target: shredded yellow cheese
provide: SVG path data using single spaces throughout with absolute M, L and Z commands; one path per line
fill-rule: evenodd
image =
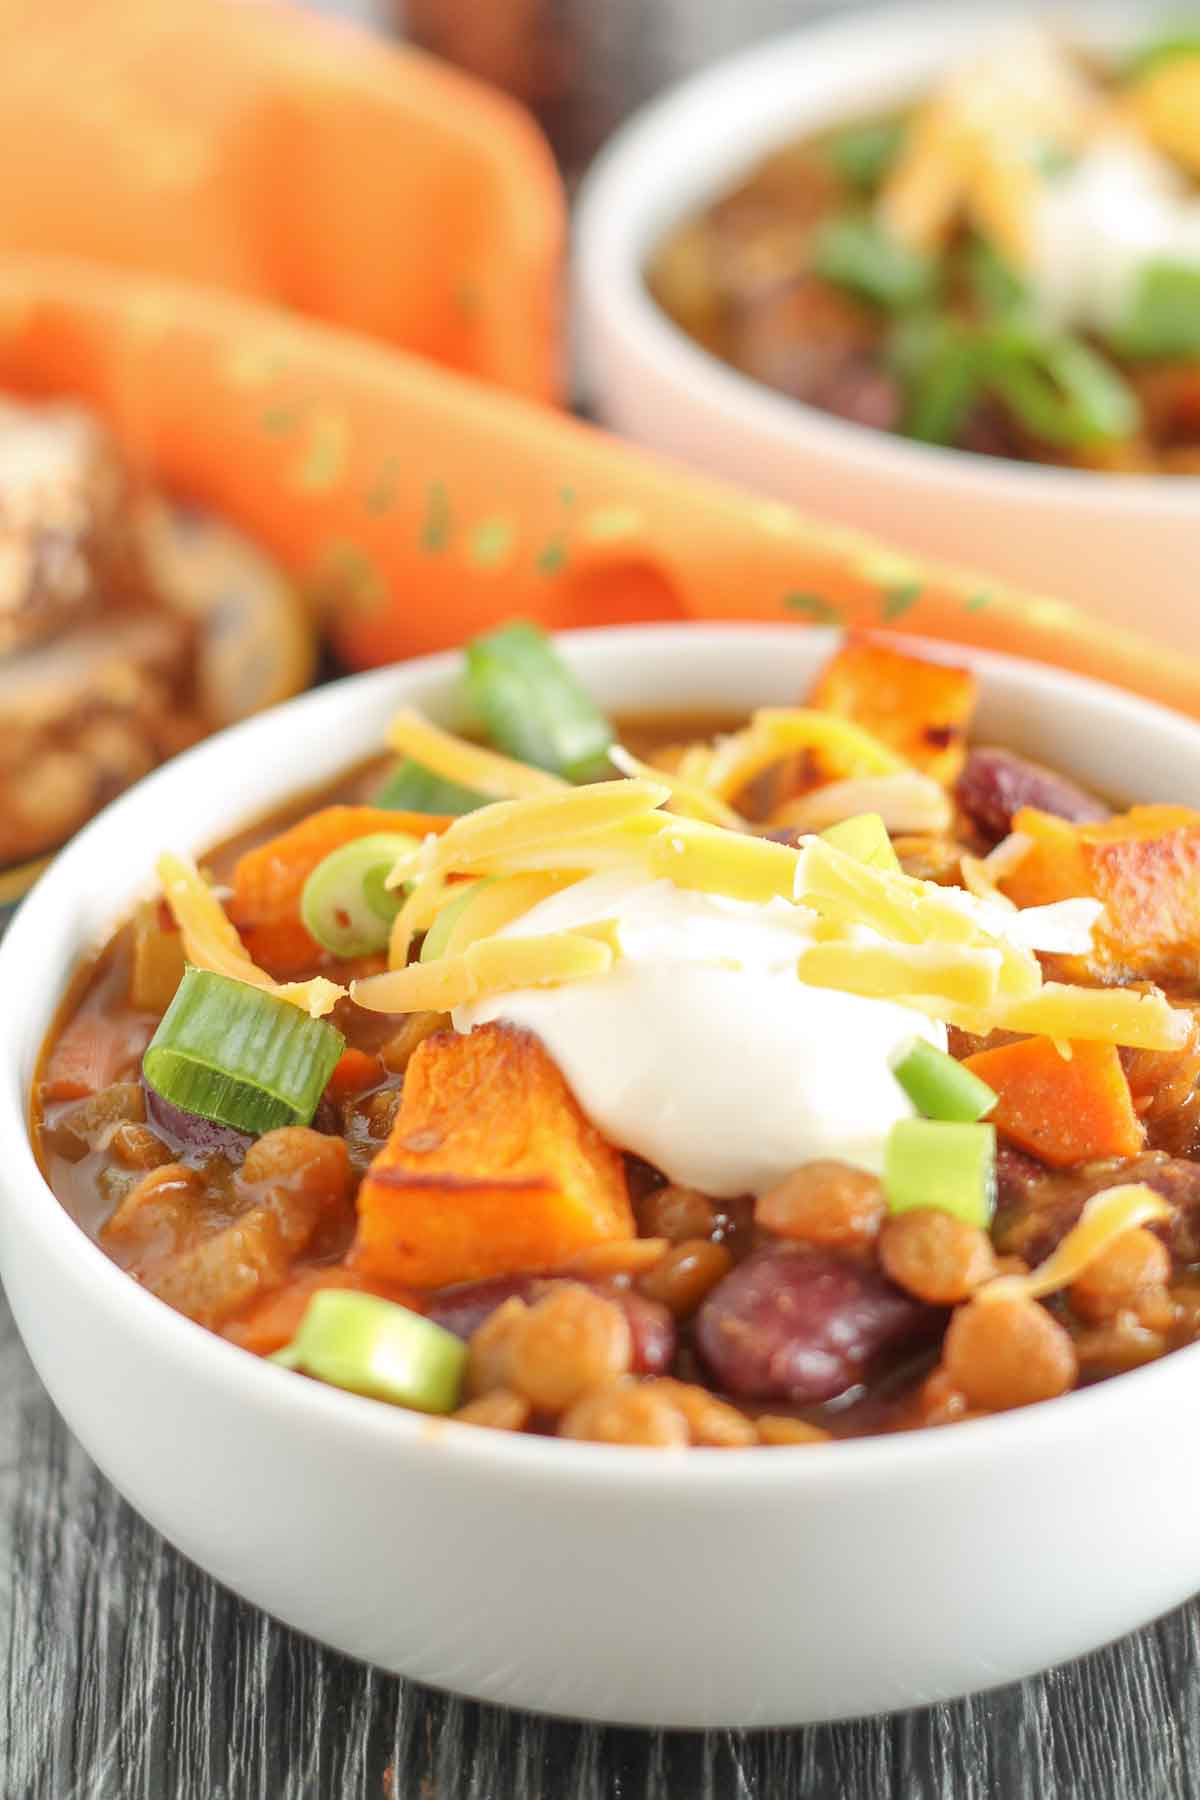
M 1107 113 L 1106 100 L 1043 32 L 1033 26 L 998 55 L 953 69 L 918 112 L 906 143 L 884 183 L 876 206 L 880 223 L 888 233 L 913 248 L 927 252 L 943 248 L 964 215 L 1018 267 L 1024 266 L 1030 253 L 1036 204 L 1045 178 L 1042 169 L 1046 148 L 1074 149 Z
M 191 861 L 166 851 L 158 859 L 157 872 L 165 898 L 178 925 L 188 961 L 195 965 L 270 993 L 308 1012 L 314 1018 L 326 1015 L 347 990 L 320 976 L 306 982 L 279 984 L 252 961 L 224 910 Z
M 1200 57 L 1193 55 L 1164 59 L 1142 76 L 1126 101 L 1127 115 L 1139 133 L 1194 175 L 1200 176 Z
M 803 750 L 818 750 L 831 768 L 846 775 L 863 776 L 898 774 L 909 768 L 905 760 L 862 727 L 835 714 L 817 709 L 768 709 L 757 710 L 747 728 L 721 741 L 710 755 L 704 775 L 704 785 L 727 802 L 772 765 Z M 693 779 L 691 767 L 681 770 L 686 779 Z
M 983 860 L 983 865 L 991 882 L 998 883 L 1014 872 L 1034 848 L 1034 840 L 1026 833 L 1012 832 L 993 848 Z
M 950 830 L 953 810 L 944 788 L 930 777 L 912 769 L 890 775 L 851 778 L 826 784 L 784 803 L 771 814 L 770 825 L 814 833 L 863 813 L 877 813 L 892 834 L 940 834 Z
M 997 995 L 1020 997 L 1035 993 L 1041 982 L 1040 968 L 1034 955 L 982 929 L 973 917 L 949 898 L 950 891 L 906 875 L 865 864 L 822 839 L 810 839 L 802 851 L 795 892 L 796 899 L 822 913 L 868 926 L 897 943 L 990 948 L 999 954 Z M 911 991 L 922 992 L 918 983 Z
M 995 886 L 986 861 L 964 853 L 959 860 L 965 888 L 978 898 L 1005 911 L 1013 912 L 1017 910 L 1014 902 Z
M 547 796 L 497 802 L 456 819 L 446 831 L 399 860 L 388 878 L 388 887 L 401 886 L 416 874 L 419 881 L 440 872 L 475 873 L 495 865 L 499 871 L 510 867 L 512 855 L 528 850 L 553 849 L 567 839 L 605 831 L 661 807 L 671 792 L 664 781 L 630 779 L 609 781 L 572 788 Z
M 905 998 L 911 1005 L 913 994 L 938 996 L 963 1007 L 985 1007 L 995 999 L 1002 960 L 997 949 L 959 946 L 821 942 L 807 947 L 798 958 L 798 974 L 806 984 L 877 998 Z
M 399 858 L 386 880 L 390 889 L 411 883 L 410 892 L 392 927 L 388 957 L 390 969 L 404 967 L 414 935 L 432 922 L 445 897 L 445 881 L 450 874 L 512 873 L 522 852 L 540 858 L 532 865 L 553 870 L 569 866 L 558 848 L 578 839 L 630 826 L 660 807 L 670 791 L 663 783 L 625 779 L 570 788 L 534 798 L 496 802 L 456 819 L 443 834 L 426 838 L 419 847 Z
M 392 718 L 386 735 L 390 746 L 440 777 L 498 798 L 520 798 L 553 792 L 568 786 L 558 777 L 473 744 L 439 728 L 412 709 L 403 709 Z
M 763 838 L 733 833 L 694 820 L 668 820 L 647 846 L 646 862 L 651 876 L 669 879 L 675 886 L 751 902 L 765 902 L 777 897 L 792 898 L 799 856 L 795 848 Z
M 547 873 L 518 874 L 478 883 L 450 931 L 443 952 L 447 958 L 462 954 L 472 944 L 495 934 L 545 899 L 569 885 L 578 877 L 572 873 Z M 459 891 L 450 889 L 447 899 L 457 900 Z
M 992 1029 L 1001 1029 L 1065 1039 L 1109 1042 L 1132 1048 L 1171 1050 L 1186 1047 L 1190 1032 L 1189 1014 L 1173 1008 L 1161 993 L 1142 993 L 1129 988 L 1091 988 L 1048 982 L 1034 995 L 996 1006 Z
M 1129 1183 L 1103 1190 L 1087 1200 L 1079 1219 L 1046 1260 L 1026 1276 L 1001 1276 L 979 1289 L 977 1297 L 990 1302 L 1018 1295 L 1035 1300 L 1070 1285 L 1123 1234 L 1139 1226 L 1165 1221 L 1173 1215 L 1169 1204 L 1145 1183 Z
M 471 944 L 461 955 L 411 965 L 352 983 L 352 1000 L 365 1009 L 385 1013 L 444 1012 L 494 994 L 605 975 L 614 962 L 613 934 L 606 921 L 597 927 L 573 932 L 523 937 L 490 937 Z
M 670 787 L 669 807 L 677 813 L 734 830 L 745 830 L 746 822 L 735 810 L 699 783 L 688 780 L 682 774 L 663 770 L 642 761 L 620 745 L 613 745 L 609 751 L 610 761 L 626 776 L 664 782 Z

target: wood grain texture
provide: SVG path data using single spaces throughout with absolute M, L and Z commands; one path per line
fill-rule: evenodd
M 1194 1604 L 1108 1650 L 1022 1686 L 915 1713 L 788 1732 L 668 1734 L 578 1726 L 476 1705 L 387 1677 L 319 1647 L 233 1597 L 176 1553 L 117 1496 L 64 1427 L 33 1373 L 0 1297 L 0 1796 L 8 1800 L 389 1800 L 996 1800 L 1194 1800 L 1200 1789 L 1200 1611 Z

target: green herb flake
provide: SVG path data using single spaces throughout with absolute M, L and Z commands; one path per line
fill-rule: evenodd
M 903 616 L 914 606 L 921 596 L 923 590 L 921 582 L 913 581 L 893 587 L 885 593 L 881 607 L 881 617 L 884 621 L 891 622 Z
M 844 624 L 844 613 L 842 608 L 819 594 L 803 591 L 794 591 L 783 595 L 782 606 L 788 610 L 802 615 L 819 624 L 834 625 Z
M 440 553 L 447 548 L 452 530 L 452 520 L 448 493 L 445 482 L 436 479 L 430 485 L 427 492 L 426 511 L 421 531 L 421 548 L 428 553 Z

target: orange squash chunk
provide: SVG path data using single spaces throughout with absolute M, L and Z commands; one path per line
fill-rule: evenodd
M 375 1158 L 358 1193 L 358 1229 L 350 1264 L 369 1276 L 420 1288 L 555 1266 L 589 1245 L 635 1235 L 622 1158 L 585 1118 L 557 1067 L 535 1036 L 495 1022 L 465 1035 L 443 1032 L 426 1039 L 414 1053 L 406 1071 L 402 1101 L 388 1142 Z
M 1093 933 L 1094 951 L 1089 958 L 1060 959 L 1075 978 L 1124 978 L 1162 981 L 1195 979 L 1200 970 L 1200 813 L 1177 805 L 1136 806 L 1126 813 L 1101 822 L 1072 824 L 1028 807 L 1015 815 L 1013 829 L 1032 839 L 1032 849 L 999 885 L 1019 907 L 1045 904 L 1073 896 L 1095 897 L 1106 908 Z
M 1112 1044 L 1072 1042 L 1070 1059 L 1063 1057 L 1051 1039 L 1032 1037 L 966 1058 L 963 1064 L 998 1093 L 997 1105 L 987 1116 L 1004 1138 L 1056 1168 L 1106 1158 L 1135 1156 L 1143 1147 L 1143 1129 L 1138 1119 L 1118 1049 Z
M 807 704 L 851 719 L 926 774 L 948 786 L 958 777 L 965 759 L 966 734 L 976 702 L 977 684 L 970 671 L 906 654 L 865 638 L 851 637 L 823 669 Z
M 327 855 L 356 838 L 382 832 L 407 833 L 417 837 L 444 830 L 451 821 L 448 817 L 410 813 L 366 806 L 335 805 L 323 808 L 240 857 L 233 872 L 233 894 L 227 909 L 252 959 L 275 976 L 289 976 L 310 970 L 321 963 L 325 955 L 300 920 L 300 900 L 307 878 Z

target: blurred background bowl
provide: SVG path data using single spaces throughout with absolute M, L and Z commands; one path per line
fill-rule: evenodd
M 1190 649 L 1200 543 L 1200 477 L 1111 475 L 1011 462 L 928 446 L 836 419 L 749 379 L 693 343 L 661 310 L 644 284 L 645 259 L 670 228 L 735 182 L 759 157 L 792 138 L 915 98 L 939 72 L 979 53 L 986 40 L 1032 10 L 1006 2 L 964 6 L 940 1 L 886 8 L 806 27 L 738 55 L 692 78 L 636 115 L 601 154 L 582 185 L 576 223 L 577 342 L 584 394 L 604 424 L 641 443 L 801 505 L 818 516 L 875 531 L 912 549 L 1076 602 L 1106 620 Z M 1036 9 L 1036 15 L 1086 47 L 1109 52 L 1150 34 L 1171 9 L 1093 2 Z

